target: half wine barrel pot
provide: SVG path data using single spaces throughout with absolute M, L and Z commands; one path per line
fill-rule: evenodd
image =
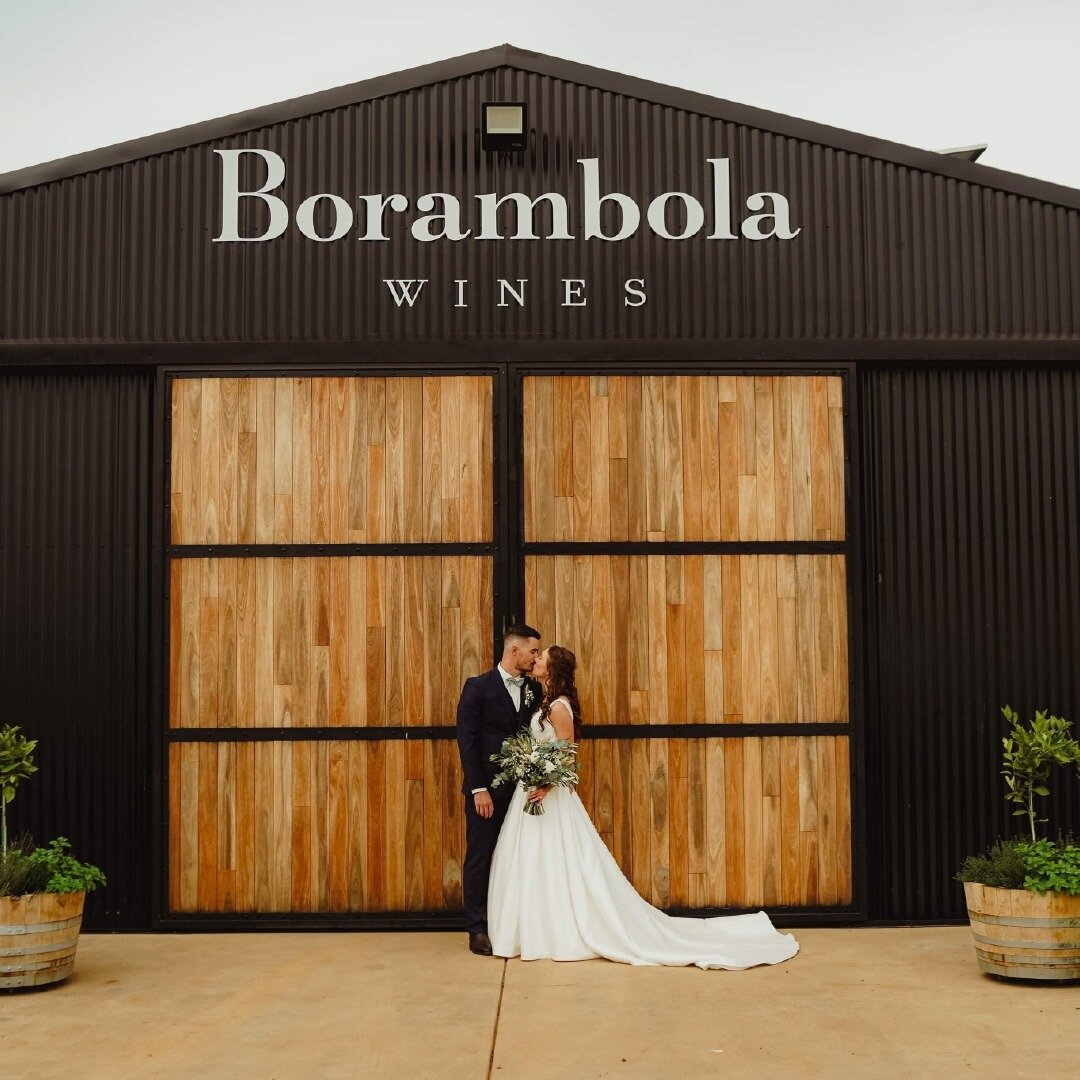
M 71 893 L 38 893 L 15 897 L 0 897 L 0 988 L 32 987 L 45 985 L 65 980 L 73 969 L 84 906 L 85 892 Z
M 979 965 L 983 971 L 1006 978 L 1058 981 L 1080 980 L 1080 896 L 1049 892 L 1042 894 L 1026 890 L 998 888 L 965 882 L 966 901 Z

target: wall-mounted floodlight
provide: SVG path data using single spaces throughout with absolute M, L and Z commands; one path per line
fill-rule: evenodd
M 485 102 L 482 106 L 481 131 L 481 146 L 484 151 L 518 151 L 527 149 L 527 110 L 525 102 Z

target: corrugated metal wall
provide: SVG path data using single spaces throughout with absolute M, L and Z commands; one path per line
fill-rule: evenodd
M 0 722 L 18 724 L 26 736 L 40 740 L 35 754 L 39 772 L 23 784 L 8 813 L 13 832 L 31 830 L 39 844 L 63 834 L 72 841 L 75 854 L 105 870 L 109 885 L 88 897 L 86 925 L 111 928 L 147 927 L 150 919 L 151 849 L 148 592 L 150 585 L 148 554 L 151 376 L 65 374 L 0 377 L 0 685 L 3 689 Z
M 866 370 L 860 369 L 863 495 L 862 545 L 865 560 L 869 670 L 867 674 L 867 843 L 871 917 L 930 921 L 964 915 L 962 887 L 950 880 L 965 854 L 1019 828 L 1003 798 L 1000 757 L 1005 724 L 998 709 L 1007 702 L 1027 716 L 1039 707 L 1067 716 L 1080 733 L 1080 370 Z M 1049 827 L 1080 831 L 1080 782 L 1063 769 L 1053 780 Z
M 0 340 L 234 341 L 514 338 L 575 339 L 849 339 L 1067 336 L 1080 334 L 1080 212 L 854 153 L 543 75 L 502 67 L 0 196 Z M 312 242 L 292 228 L 279 240 L 260 244 L 219 244 L 219 163 L 211 148 L 273 148 L 287 160 L 286 199 L 293 211 L 306 195 L 331 191 L 354 203 L 358 193 L 458 194 L 472 225 L 475 193 L 564 192 L 571 206 L 571 231 L 581 236 L 579 157 L 600 157 L 602 190 L 630 193 L 642 206 L 665 190 L 686 189 L 712 212 L 708 156 L 730 156 L 734 206 L 759 189 L 785 193 L 802 233 L 792 242 L 709 241 L 703 232 L 683 242 L 657 239 L 644 224 L 628 241 L 416 242 L 394 213 L 388 242 Z M 529 152 L 502 157 L 480 153 L 477 128 L 481 102 L 491 98 L 526 99 L 535 136 Z M 429 278 L 417 307 L 396 308 L 382 278 Z M 528 279 L 526 307 L 497 307 L 496 277 Z M 587 308 L 563 308 L 563 277 L 586 279 Z M 639 309 L 624 305 L 623 281 L 644 277 L 650 301 Z M 469 309 L 454 308 L 455 279 L 469 279 Z M 246 200 L 251 232 L 261 231 L 255 200 Z

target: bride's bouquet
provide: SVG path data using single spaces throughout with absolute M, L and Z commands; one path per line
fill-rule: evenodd
M 576 785 L 578 781 L 577 747 L 567 740 L 537 741 L 528 728 L 524 728 L 504 741 L 499 753 L 491 755 L 490 760 L 500 766 L 500 771 L 491 783 L 493 787 L 515 782 L 521 783 L 528 791 L 547 786 L 555 787 Z M 544 814 L 543 802 L 532 803 L 526 799 L 523 809 L 525 813 L 535 816 Z

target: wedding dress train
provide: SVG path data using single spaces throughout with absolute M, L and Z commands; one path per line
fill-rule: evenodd
M 524 813 L 525 789 L 518 785 L 502 827 L 492 862 L 488 900 L 488 930 L 494 955 L 526 959 L 582 960 L 602 957 L 627 964 L 736 969 L 783 962 L 799 952 L 794 936 L 777 932 L 766 912 L 706 919 L 671 917 L 653 907 L 636 892 L 601 839 L 574 789 L 554 788 L 544 800 L 545 814 L 535 817 Z M 550 723 L 540 729 L 538 711 L 529 723 L 536 738 L 546 741 L 555 737 Z

